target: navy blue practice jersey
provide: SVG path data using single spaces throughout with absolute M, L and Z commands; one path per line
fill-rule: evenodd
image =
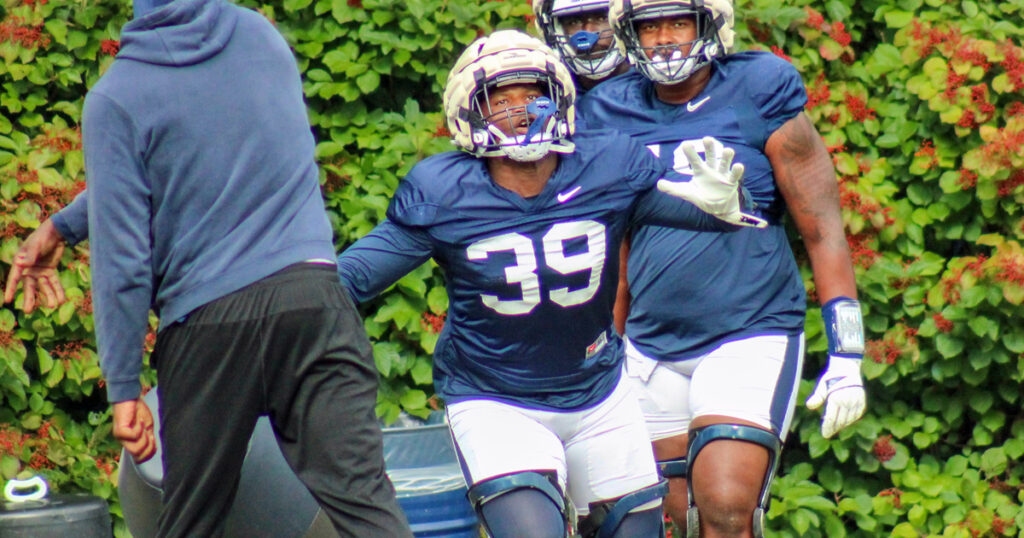
M 793 66 L 768 52 L 743 52 L 714 61 L 710 81 L 702 92 L 685 105 L 665 104 L 655 97 L 653 84 L 639 73 L 630 73 L 600 85 L 581 99 L 577 107 L 588 127 L 617 129 L 645 145 L 663 164 L 674 170 L 665 177 L 687 181 L 692 173 L 682 149 L 688 144 L 703 152 L 702 137 L 711 135 L 736 152 L 734 161 L 745 164 L 744 184 L 762 214 L 772 223 L 765 229 L 746 228 L 736 233 L 701 233 L 647 225 L 634 229 L 627 269 L 632 301 L 625 334 L 646 355 L 664 360 L 683 360 L 704 354 L 725 341 L 761 334 L 794 334 L 802 330 L 805 311 L 805 292 L 780 219 L 785 208 L 764 149 L 770 134 L 801 112 L 806 102 L 806 88 Z
M 576 409 L 599 403 L 617 384 L 622 356 L 622 345 L 611 324 L 618 276 L 618 250 L 626 227 L 647 223 L 724 230 L 733 228 L 687 204 L 653 189 L 666 170 L 650 153 L 629 137 L 608 131 L 576 134 L 576 152 L 560 156 L 558 166 L 541 193 L 528 199 L 495 184 L 488 172 L 485 160 L 458 151 L 429 157 L 415 166 L 400 184 L 387 211 L 387 220 L 344 252 L 337 261 L 342 280 L 359 302 L 371 298 L 431 257 L 444 269 L 450 309 L 434 353 L 435 390 L 450 403 L 469 398 L 490 398 L 542 409 Z

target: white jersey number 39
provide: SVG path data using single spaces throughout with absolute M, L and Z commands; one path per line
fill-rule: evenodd
M 548 267 L 564 275 L 589 271 L 588 287 L 575 290 L 563 287 L 550 290 L 550 299 L 560 306 L 567 307 L 581 304 L 590 300 L 598 290 L 606 256 L 605 247 L 605 226 L 597 221 L 585 220 L 557 223 L 542 237 L 544 259 Z M 485 260 L 491 252 L 513 251 L 517 263 L 504 269 L 507 284 L 521 286 L 522 299 L 501 299 L 495 295 L 482 294 L 481 298 L 484 305 L 503 315 L 524 315 L 530 313 L 541 301 L 540 281 L 536 273 L 538 263 L 533 241 L 527 236 L 517 233 L 508 233 L 475 242 L 467 248 L 468 260 Z M 586 238 L 588 249 L 584 252 L 567 255 L 564 248 L 566 241 L 582 237 Z

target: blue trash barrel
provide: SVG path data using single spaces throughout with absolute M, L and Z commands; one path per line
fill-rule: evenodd
M 419 538 L 475 538 L 479 536 L 477 517 L 466 497 L 467 487 L 458 462 L 447 424 L 443 423 L 443 413 L 435 413 L 428 422 L 405 417 L 396 426 L 383 429 L 384 455 L 388 474 L 395 488 L 398 501 L 408 519 L 414 535 Z

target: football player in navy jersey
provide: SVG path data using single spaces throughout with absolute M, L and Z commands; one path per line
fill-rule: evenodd
M 532 0 L 536 26 L 548 45 L 559 55 L 573 74 L 580 92 L 588 91 L 600 83 L 628 71 L 629 65 L 617 42 L 608 20 L 609 0 Z
M 795 404 L 802 368 L 806 294 L 781 221 L 787 210 L 803 240 L 812 265 L 817 297 L 821 300 L 830 361 L 807 404 L 812 410 L 825 405 L 821 434 L 828 438 L 864 414 L 865 396 L 859 371 L 864 344 L 860 307 L 839 208 L 837 183 L 831 161 L 818 133 L 802 110 L 806 101 L 805 86 L 793 66 L 769 52 L 726 53 L 733 43 L 733 8 L 730 0 L 612 0 L 608 16 L 621 46 L 637 70 L 602 84 L 579 100 L 580 114 L 590 127 L 612 128 L 628 134 L 673 170 L 675 179 L 685 180 L 692 172 L 684 155 L 701 147 L 708 134 L 735 151 L 735 160 L 746 167 L 745 186 L 770 225 L 764 229 L 747 228 L 731 234 L 695 232 L 650 225 L 634 228 L 628 263 L 628 283 L 632 298 L 625 327 L 628 377 L 640 388 L 641 400 L 661 472 L 670 479 L 670 494 L 664 499 L 668 513 L 692 536 L 762 536 L 769 488 Z
M 661 535 L 663 481 L 659 480 L 639 405 L 628 383 L 620 383 L 623 345 L 613 328 L 611 310 L 616 290 L 619 243 L 627 226 L 653 224 L 728 231 L 737 228 L 698 210 L 694 204 L 731 223 L 759 225 L 759 220 L 740 214 L 737 187 L 743 168 L 731 165 L 731 152 L 708 140 L 705 151 L 714 157 L 713 169 L 691 151 L 695 173 L 680 201 L 657 190 L 679 187 L 659 180 L 667 169 L 630 137 L 610 131 L 574 134 L 575 88 L 568 70 L 544 43 L 516 30 L 503 30 L 472 42 L 449 74 L 444 99 L 446 118 L 458 151 L 431 156 L 417 164 L 401 182 L 387 210 L 387 219 L 338 257 L 339 274 L 357 301 L 370 299 L 431 257 L 445 270 L 450 309 L 434 353 L 435 390 L 446 400 L 449 422 L 475 508 L 491 536 L 564 537 L 574 512 L 583 536 L 645 537 Z

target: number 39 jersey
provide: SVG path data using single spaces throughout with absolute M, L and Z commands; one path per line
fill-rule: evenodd
M 673 171 L 666 177 L 687 180 L 692 173 L 681 149 L 689 144 L 702 151 L 701 137 L 712 136 L 736 151 L 734 161 L 745 165 L 744 185 L 764 215 L 773 223 L 765 229 L 746 228 L 734 234 L 698 233 L 647 225 L 633 230 L 627 275 L 632 299 L 626 330 L 631 342 L 646 355 L 664 360 L 683 360 L 699 356 L 727 341 L 760 334 L 794 334 L 802 330 L 807 298 L 783 227 L 778 223 L 785 208 L 764 149 L 770 134 L 801 112 L 806 101 L 806 89 L 793 65 L 767 52 L 743 52 L 716 59 L 707 86 L 685 105 L 666 104 L 657 99 L 651 82 L 638 73 L 630 73 L 601 84 L 578 102 L 578 111 L 586 126 L 617 129 L 643 144 Z
M 432 156 L 417 164 L 400 184 L 387 211 L 388 219 L 338 257 L 341 279 L 358 301 L 369 299 L 432 256 L 444 270 L 449 301 L 448 316 L 434 352 L 435 388 L 449 403 L 470 398 L 490 398 L 542 409 L 577 409 L 596 404 L 616 386 L 623 347 L 611 324 L 618 274 L 618 249 L 626 227 L 646 222 L 711 229 L 730 229 L 722 222 L 653 188 L 666 169 L 646 150 L 626 136 L 610 132 L 576 133 L 576 152 L 559 156 L 559 164 L 540 195 L 527 199 L 492 182 L 484 160 L 458 151 Z

